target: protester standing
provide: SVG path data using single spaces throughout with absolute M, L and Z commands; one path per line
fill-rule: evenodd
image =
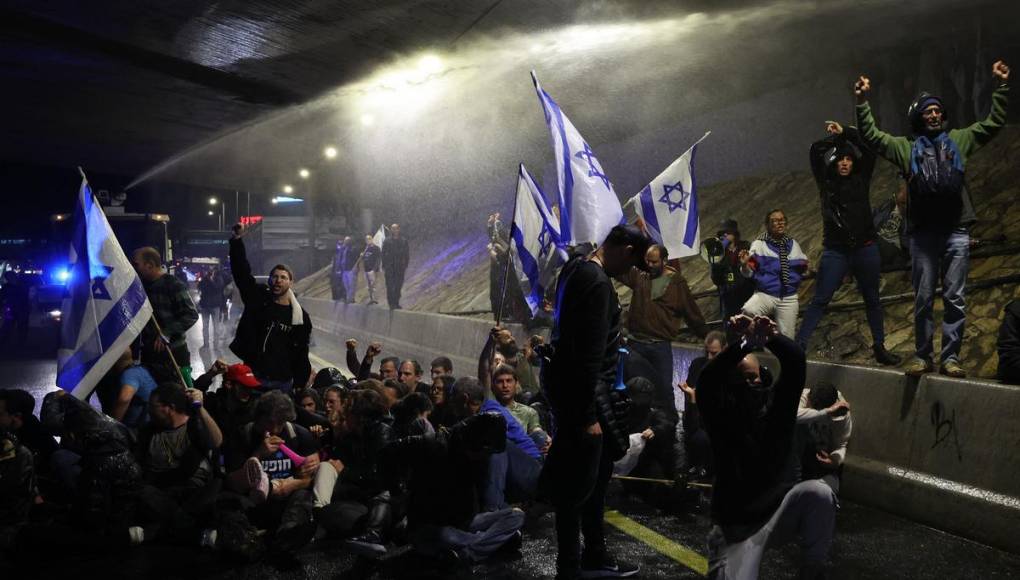
M 230 244 L 230 256 L 235 282 L 241 294 L 245 307 L 234 339 L 229 348 L 251 368 L 264 389 L 281 389 L 288 392 L 295 386 L 303 387 L 312 375 L 308 355 L 311 332 L 311 323 L 308 313 L 301 308 L 292 289 L 293 275 L 289 267 L 282 264 L 275 265 L 270 272 L 268 285 L 256 283 L 247 259 L 242 237 L 245 231 L 244 226 L 240 224 L 234 226 Z
M 390 309 L 401 309 L 400 300 L 405 275 L 409 262 L 409 246 L 407 240 L 401 237 L 399 224 L 392 224 L 390 230 L 383 243 L 382 252 L 382 268 L 385 273 L 385 278 L 387 290 L 387 300 Z

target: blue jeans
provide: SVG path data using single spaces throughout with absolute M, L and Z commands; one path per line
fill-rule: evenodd
M 879 292 L 881 260 L 877 242 L 854 250 L 824 249 L 821 256 L 814 296 L 805 312 L 796 340 L 799 345 L 805 347 L 820 321 L 836 290 L 840 287 L 847 272 L 852 272 L 855 278 L 866 307 L 866 315 L 874 345 L 884 345 L 884 329 L 883 314 Z
M 487 476 L 483 485 L 481 500 L 483 511 L 496 511 L 507 507 L 508 498 L 514 502 L 528 501 L 534 497 L 542 467 L 542 463 L 521 450 L 517 445 L 508 440 L 504 452 L 494 454 L 490 457 Z
M 915 231 L 911 239 L 912 279 L 915 295 L 914 315 L 915 319 L 915 339 L 916 357 L 931 362 L 933 354 L 934 319 L 933 315 L 935 286 L 941 273 L 944 314 L 942 328 L 942 347 L 940 362 L 958 361 L 965 327 L 965 286 L 968 273 L 970 240 L 968 230 L 956 230 L 950 233 Z

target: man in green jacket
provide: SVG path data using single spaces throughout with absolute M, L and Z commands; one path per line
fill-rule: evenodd
M 908 181 L 907 230 L 910 236 L 912 267 L 912 281 L 915 291 L 915 359 L 905 370 L 907 374 L 916 376 L 933 371 L 934 291 L 941 265 L 944 313 L 940 372 L 953 377 L 966 376 L 958 358 L 964 334 L 965 310 L 964 292 L 969 260 L 970 228 L 976 220 L 972 202 L 965 185 L 965 170 L 967 159 L 982 146 L 989 142 L 1005 123 L 1009 91 L 1008 82 L 1010 69 L 1003 61 L 996 61 L 991 72 L 999 83 L 992 96 L 992 108 L 988 117 L 965 128 L 948 130 L 946 112 L 940 97 L 922 92 L 907 111 L 914 135 L 910 137 L 893 136 L 878 130 L 867 99 L 871 88 L 869 79 L 862 75 L 854 86 L 858 126 L 867 145 L 878 154 L 896 165 Z

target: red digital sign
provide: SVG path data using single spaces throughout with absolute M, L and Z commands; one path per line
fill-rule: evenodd
M 256 224 L 261 223 L 264 217 L 260 215 L 253 215 L 251 216 L 240 216 L 240 223 L 245 226 L 248 226 Z

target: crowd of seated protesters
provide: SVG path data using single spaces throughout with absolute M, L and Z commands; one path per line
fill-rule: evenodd
M 248 366 L 217 361 L 187 389 L 180 381 L 157 381 L 126 352 L 96 392 L 103 412 L 63 392 L 49 393 L 42 405 L 41 420 L 33 415 L 35 400 L 25 390 L 0 390 L 0 546 L 10 550 L 58 533 L 64 542 L 110 550 L 147 543 L 199 546 L 247 561 L 267 555 L 290 557 L 309 543 L 332 538 L 360 557 L 379 558 L 400 542 L 443 561 L 475 562 L 520 545 L 525 509 L 541 502 L 540 475 L 555 433 L 536 375 L 544 340 L 536 335 L 521 349 L 510 332 L 496 326 L 479 354 L 478 377 L 457 376 L 449 357 L 432 359 L 428 381 L 418 360 L 383 357 L 380 343 L 371 343 L 359 359 L 356 340 L 347 341 L 349 373 L 326 367 L 289 392 L 265 387 Z M 727 346 L 725 334 L 709 333 L 703 359 L 694 360 L 686 382 L 678 386 L 686 400 L 682 417 L 653 381 L 653 371 L 637 357 L 627 363 L 625 377 L 630 398 L 627 429 L 645 442 L 623 488 L 661 507 L 676 508 L 663 481 L 712 481 L 711 445 L 698 417 L 697 388 L 701 368 Z M 804 390 L 797 418 L 803 477 L 820 479 L 836 491 L 850 429 L 847 402 L 830 384 Z M 54 504 L 69 507 L 56 517 L 37 516 Z

